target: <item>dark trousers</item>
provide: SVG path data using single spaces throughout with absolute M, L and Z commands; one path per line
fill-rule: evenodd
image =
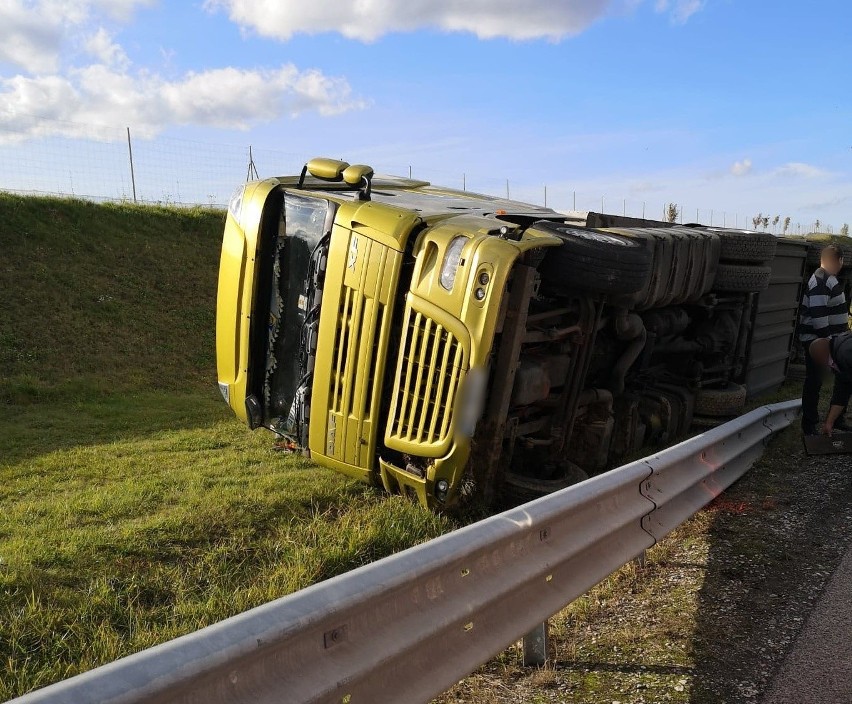
M 852 391 L 852 378 L 840 373 L 835 373 L 834 378 L 834 386 L 830 405 L 842 406 L 844 410 L 841 419 L 845 418 L 848 409 L 848 405 Z
M 802 427 L 806 432 L 815 428 L 819 422 L 819 414 L 818 410 L 819 398 L 825 370 L 812 359 L 809 353 L 809 343 L 804 343 L 805 352 L 806 374 L 803 386 L 802 399 Z M 846 409 L 852 390 L 852 379 L 840 374 L 835 374 L 831 405 L 840 405 L 845 408 L 841 418 L 845 417 Z

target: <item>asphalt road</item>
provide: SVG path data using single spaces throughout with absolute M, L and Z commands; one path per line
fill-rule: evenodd
M 852 549 L 849 549 L 842 560 L 766 692 L 761 704 L 852 704 Z

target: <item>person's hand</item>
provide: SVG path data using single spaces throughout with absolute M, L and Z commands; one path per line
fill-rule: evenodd
M 826 420 L 821 429 L 822 434 L 826 435 L 830 437 L 833 432 L 833 423 L 827 420 Z

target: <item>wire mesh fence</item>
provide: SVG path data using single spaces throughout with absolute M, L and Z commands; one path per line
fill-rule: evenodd
M 225 206 L 235 187 L 249 178 L 298 173 L 305 161 L 313 155 L 270 149 L 262 145 L 212 143 L 163 136 L 135 135 L 132 127 L 96 126 L 34 118 L 32 123 L 0 126 L 0 190 L 21 193 L 73 196 L 100 201 L 132 201 L 144 203 Z M 413 177 L 444 186 L 544 205 L 565 213 L 571 210 L 603 212 L 656 220 L 666 220 L 668 203 L 643 201 L 560 186 L 532 185 L 473 171 L 449 171 L 401 163 L 374 164 L 378 172 Z M 718 209 L 695 208 L 679 204 L 677 222 L 731 227 L 765 229 L 779 233 L 803 232 L 801 223 L 791 223 L 783 230 L 783 218 L 755 225 L 751 217 Z
M 0 190 L 41 194 L 67 195 L 96 200 L 125 200 L 146 203 L 165 203 L 222 206 L 239 183 L 246 180 L 250 161 L 249 145 L 215 144 L 175 138 L 142 139 L 134 137 L 132 129 L 97 126 L 81 126 L 76 137 L 32 137 L 6 127 L 0 127 Z M 276 173 L 291 173 L 304 163 L 304 156 L 265 149 L 252 149 L 254 164 L 264 164 L 266 176 Z

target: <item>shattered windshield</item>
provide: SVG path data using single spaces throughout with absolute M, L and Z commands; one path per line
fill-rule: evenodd
M 286 193 L 276 242 L 268 328 L 268 348 L 264 395 L 267 419 L 278 429 L 293 431 L 286 419 L 293 415 L 294 400 L 300 388 L 307 386 L 306 379 L 308 373 L 306 351 L 302 349 L 305 338 L 305 322 L 318 314 L 318 303 L 316 273 L 319 247 L 327 232 L 329 209 L 328 201 Z

